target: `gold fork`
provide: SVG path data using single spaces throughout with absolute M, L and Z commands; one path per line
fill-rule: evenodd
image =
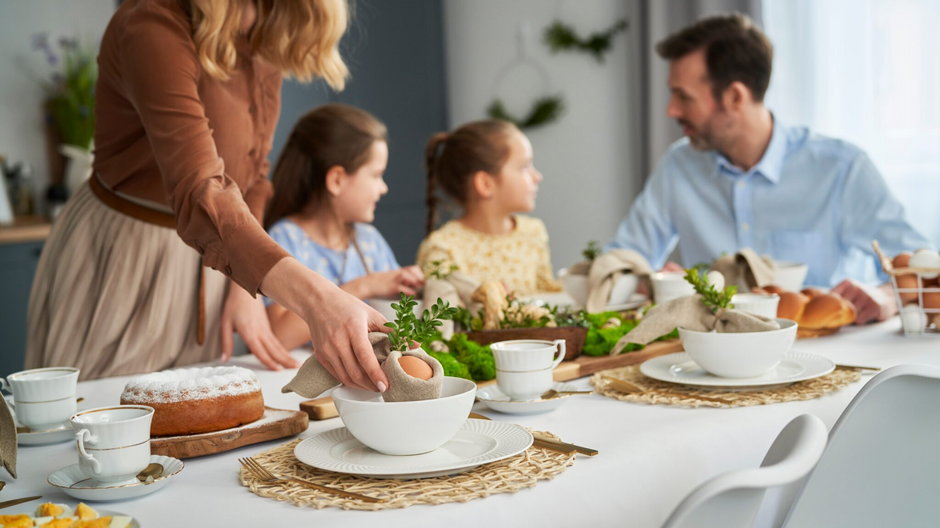
M 251 457 L 247 457 L 238 459 L 239 463 L 250 473 L 260 480 L 267 483 L 277 483 L 292 482 L 324 492 L 372 503 L 382 502 L 384 500 L 342 490 L 332 488 L 293 477 L 280 477 L 275 475 Z

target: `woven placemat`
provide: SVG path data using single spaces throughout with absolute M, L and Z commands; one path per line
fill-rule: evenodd
M 383 499 L 382 503 L 368 503 L 324 493 L 289 482 L 275 484 L 263 483 L 242 467 L 240 471 L 240 482 L 257 495 L 317 509 L 336 507 L 348 510 L 378 510 L 409 507 L 413 505 L 464 502 L 498 493 L 514 493 L 522 489 L 535 486 L 539 481 L 551 480 L 574 463 L 575 453 L 565 454 L 533 447 L 518 455 L 477 467 L 469 471 L 454 475 L 411 480 L 376 479 L 318 470 L 299 462 L 294 455 L 294 448 L 302 440 L 294 440 L 253 457 L 262 465 L 279 476 L 292 476 L 322 485 Z M 558 439 L 548 433 L 539 433 L 544 437 Z
M 780 386 L 774 386 L 761 390 L 733 390 L 704 389 L 652 379 L 642 374 L 638 364 L 625 367 L 603 371 L 594 374 L 591 381 L 597 393 L 616 399 L 629 402 L 690 407 L 713 407 L 724 408 L 770 404 L 783 402 L 816 399 L 830 392 L 837 391 L 859 380 L 861 376 L 859 369 L 849 368 L 837 368 L 829 374 L 813 379 Z M 643 392 L 622 393 L 611 386 L 616 383 L 609 379 L 614 378 L 628 381 L 641 388 Z

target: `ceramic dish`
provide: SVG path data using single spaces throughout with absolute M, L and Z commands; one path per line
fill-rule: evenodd
M 413 479 L 448 475 L 468 470 L 483 464 L 498 461 L 525 451 L 532 443 L 533 437 L 527 430 L 518 425 L 494 421 L 467 420 L 453 439 L 431 452 L 418 455 L 400 456 L 382 454 L 366 446 L 354 438 L 345 427 L 329 430 L 302 441 L 295 447 L 294 454 L 299 461 L 319 469 L 336 472 L 378 478 Z
M 708 373 L 693 361 L 687 353 L 681 352 L 656 357 L 641 364 L 640 370 L 644 375 L 657 380 L 680 384 L 705 387 L 746 388 L 765 389 L 769 386 L 786 384 L 816 378 L 832 372 L 836 366 L 827 358 L 813 354 L 801 353 L 790 353 L 775 367 L 763 375 L 749 378 L 728 378 L 716 376 Z
M 24 433 L 17 433 L 17 443 L 20 445 L 42 445 L 62 442 L 73 439 L 75 432 L 67 420 L 57 426 L 38 431 L 34 430 Z M 15 403 L 12 396 L 3 396 L 9 403 Z M 23 427 L 17 420 L 16 427 Z M 15 410 L 13 413 L 15 420 Z
M 523 401 L 514 401 L 499 389 L 498 385 L 493 384 L 477 389 L 477 399 L 493 410 L 509 414 L 531 414 L 551 411 L 563 404 L 571 394 L 560 395 L 554 398 Z M 556 383 L 551 387 L 557 391 L 569 391 L 580 390 L 576 386 L 564 383 Z
M 612 304 L 607 306 L 602 310 L 607 311 L 624 311 L 639 308 L 646 304 L 648 302 L 648 298 L 644 295 L 640 294 L 633 294 L 626 302 L 618 304 Z
M 117 516 L 130 517 L 130 522 L 126 526 L 129 528 L 140 528 L 140 525 L 136 519 L 125 513 L 118 512 L 107 510 L 101 510 L 94 508 L 99 515 L 99 518 L 109 516 L 113 517 Z M 25 509 L 20 508 L 15 511 L 3 512 L 4 515 L 27 515 L 35 518 L 36 509 L 35 505 L 31 508 Z M 59 517 L 66 517 L 70 515 L 62 515 Z M 70 510 L 74 510 L 73 506 Z
M 92 479 L 87 478 L 80 470 L 78 464 L 74 464 L 53 472 L 47 479 L 48 483 L 75 498 L 86 501 L 110 501 L 134 498 L 152 493 L 164 487 L 170 480 L 182 470 L 184 466 L 182 462 L 175 458 L 158 455 L 151 455 L 150 462 L 164 465 L 164 474 L 149 484 L 138 481 L 122 484 L 99 483 Z

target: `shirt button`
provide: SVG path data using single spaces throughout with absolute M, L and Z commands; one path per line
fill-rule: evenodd
M 249 156 L 251 157 L 255 157 L 257 153 L 257 151 L 255 148 L 251 148 L 248 152 Z
M 744 188 L 746 185 L 747 184 L 743 181 L 740 181 L 736 184 L 738 188 Z
M 253 103 L 249 105 L 249 112 L 252 114 L 256 113 L 257 108 L 255 104 L 254 105 Z
M 226 265 L 224 268 L 224 274 L 228 276 L 229 276 L 232 274 L 232 270 L 230 266 Z
M 741 225 L 741 229 L 746 232 L 747 230 L 748 232 L 750 227 L 748 223 L 744 223 Z

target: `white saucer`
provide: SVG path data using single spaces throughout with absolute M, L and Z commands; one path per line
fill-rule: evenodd
M 775 368 L 760 376 L 748 378 L 729 378 L 716 376 L 705 371 L 693 361 L 687 353 L 681 352 L 661 356 L 645 361 L 640 367 L 640 371 L 650 378 L 678 384 L 708 387 L 722 387 L 739 389 L 750 388 L 767 388 L 767 386 L 793 383 L 823 376 L 833 371 L 835 367 L 834 363 L 827 358 L 812 354 L 794 352 L 787 355 Z
M 22 432 L 17 432 L 17 443 L 21 445 L 39 445 L 63 442 L 74 438 L 75 432 L 69 422 L 65 422 L 52 428 L 38 431 Z M 17 427 L 21 427 L 21 424 L 17 423 Z
M 150 459 L 151 463 L 161 463 L 164 467 L 164 474 L 149 484 L 138 481 L 122 484 L 100 483 L 92 479 L 87 478 L 80 470 L 78 464 L 74 464 L 53 472 L 46 481 L 54 487 L 59 488 L 67 494 L 78 499 L 88 501 L 111 501 L 129 499 L 149 494 L 164 487 L 170 479 L 181 471 L 184 466 L 180 460 L 170 457 L 158 455 L 151 455 Z
M 404 456 L 385 455 L 363 445 L 344 427 L 327 431 L 302 441 L 295 448 L 294 453 L 297 459 L 303 463 L 323 470 L 379 478 L 411 479 L 433 477 L 454 474 L 488 463 L 504 459 L 524 451 L 532 445 L 533 437 L 527 430 L 520 426 L 503 422 L 468 419 L 455 437 L 436 450 L 424 454 Z
M 603 311 L 623 311 L 635 309 L 643 306 L 649 299 L 644 295 L 634 293 L 636 294 L 631 295 L 627 302 L 620 304 L 611 304 L 604 307 Z
M 558 397 L 545 400 L 541 399 L 524 401 L 514 400 L 500 390 L 498 386 L 494 384 L 486 386 L 477 389 L 476 397 L 488 407 L 496 411 L 509 414 L 529 414 L 547 412 L 553 410 L 565 402 L 567 398 L 574 395 L 559 395 Z M 579 390 L 574 385 L 563 383 L 554 383 L 552 388 L 557 391 L 566 391 Z
M 107 510 L 100 510 L 94 507 L 94 509 L 99 515 L 99 517 L 114 516 L 122 516 L 131 518 L 130 522 L 127 526 L 127 528 L 140 528 L 140 525 L 135 518 L 125 513 L 118 512 Z M 33 507 L 26 509 L 19 508 L 14 511 L 4 512 L 4 514 L 13 515 L 27 515 L 35 518 L 35 515 L 37 507 L 33 505 Z M 66 511 L 74 511 L 74 507 L 69 507 Z M 74 516 L 74 514 L 66 515 L 64 514 L 59 516 Z M 68 506 L 64 504 L 60 504 L 60 506 Z

